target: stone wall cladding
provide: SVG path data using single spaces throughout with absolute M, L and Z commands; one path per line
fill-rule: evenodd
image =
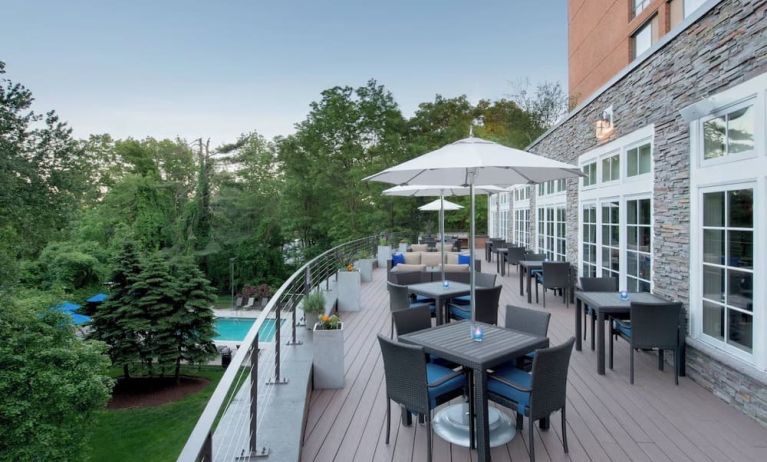
M 594 133 L 594 124 L 601 111 L 612 105 L 615 125 L 614 138 L 617 138 L 654 123 L 654 191 L 653 277 L 654 291 L 660 295 L 683 302 L 688 307 L 689 285 L 689 176 L 690 166 L 688 125 L 679 114 L 680 109 L 763 73 L 767 72 L 767 0 L 725 0 L 718 5 L 580 111 L 530 147 L 530 151 L 569 163 L 577 163 L 578 156 L 598 146 Z M 767 409 L 763 385 L 710 358 L 700 351 L 689 351 L 690 376 L 728 402 L 767 425 Z M 578 182 L 568 179 L 567 194 L 568 207 L 567 212 L 568 259 L 578 266 Z M 531 215 L 531 228 L 538 221 Z

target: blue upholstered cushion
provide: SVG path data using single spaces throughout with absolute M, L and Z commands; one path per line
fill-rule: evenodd
M 421 302 L 415 301 L 417 302 L 411 302 L 410 304 L 410 308 L 419 308 L 423 306 L 428 305 L 431 313 L 434 314 L 436 311 L 436 307 L 434 303 Z
M 405 262 L 404 255 L 401 253 L 394 253 L 392 256 L 392 267 L 394 267 L 398 264 L 404 264 Z
M 429 303 L 434 304 L 435 302 L 436 301 L 432 298 L 430 298 L 423 296 L 417 295 L 415 298 L 415 302 L 418 303 Z
M 632 327 L 630 321 L 625 321 L 615 320 L 615 328 L 621 333 L 627 337 L 631 337 L 632 329 Z
M 463 375 L 457 375 L 457 376 L 435 387 L 428 386 L 428 391 L 431 407 L 435 407 L 437 398 L 445 394 L 455 391 L 464 387 L 465 380 Z M 427 382 L 431 384 L 446 376 L 454 373 L 454 371 L 446 367 L 432 363 L 427 363 Z
M 458 306 L 451 304 L 449 308 L 450 314 L 454 317 L 458 319 L 466 320 L 467 319 L 471 319 L 471 313 L 470 309 L 464 309 Z
M 518 405 L 518 412 L 523 414 L 527 412 L 527 408 L 530 397 L 530 393 L 520 391 L 497 380 L 493 377 L 500 377 L 507 381 L 514 383 L 522 387 L 530 388 L 532 375 L 518 368 L 509 366 L 497 370 L 488 378 L 487 387 L 488 391 L 497 394 L 517 403 Z
M 470 255 L 458 255 L 458 264 L 465 264 L 469 265 L 471 264 Z
M 468 294 L 464 296 L 456 297 L 451 299 L 451 303 L 458 305 L 470 305 L 471 298 Z

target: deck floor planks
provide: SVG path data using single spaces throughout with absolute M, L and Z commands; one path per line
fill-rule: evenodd
M 563 454 L 559 412 L 552 415 L 550 431 L 535 430 L 536 458 L 541 461 L 583 460 L 765 460 L 767 430 L 686 378 L 680 378 L 680 387 L 674 387 L 671 367 L 658 372 L 656 354 L 639 353 L 635 355 L 636 381 L 634 386 L 628 385 L 628 348 L 625 341 L 616 341 L 615 368 L 603 376 L 596 375 L 596 352 L 591 350 L 588 338 L 581 352 L 573 352 L 568 389 L 568 431 L 569 455 Z M 374 282 L 363 284 L 363 311 L 343 314 L 349 336 L 345 339 L 347 386 L 342 390 L 315 391 L 311 397 L 302 459 L 306 461 L 422 461 L 426 459 L 426 427 L 417 423 L 410 427 L 401 426 L 399 406 L 392 404 L 392 430 L 390 444 L 385 445 L 385 383 L 381 358 L 375 333 L 389 334 L 390 320 L 384 270 L 374 271 Z M 552 344 L 558 344 L 573 334 L 575 306 L 565 307 L 561 297 L 548 297 L 546 310 L 552 313 L 550 336 Z M 504 285 L 499 313 L 501 325 L 506 304 L 542 309 L 542 305 L 527 304 L 526 298 L 518 294 L 518 274 L 513 269 L 504 277 L 498 276 L 498 282 Z M 525 460 L 528 453 L 528 422 L 525 418 L 524 429 L 510 444 L 492 450 L 493 460 Z M 476 460 L 476 452 L 452 445 L 435 436 L 433 440 L 434 460 L 459 462 Z M 485 271 L 495 271 L 495 262 L 483 264 Z

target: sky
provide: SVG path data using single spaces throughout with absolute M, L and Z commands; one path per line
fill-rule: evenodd
M 405 116 L 411 116 L 420 102 L 431 101 L 437 93 L 449 97 L 465 94 L 473 101 L 506 97 L 515 92 L 515 82 L 558 81 L 567 88 L 567 0 L 251 0 L 231 1 L 3 0 L 0 34 L 0 59 L 6 63 L 6 77 L 33 90 L 36 111 L 56 110 L 80 138 L 93 133 L 109 133 L 118 138 L 171 137 L 210 138 L 214 145 L 235 140 L 242 133 L 255 130 L 268 138 L 292 133 L 323 89 L 339 85 L 361 86 L 372 77 L 391 91 Z

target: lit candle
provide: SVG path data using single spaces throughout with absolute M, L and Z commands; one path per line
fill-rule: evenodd
M 478 325 L 474 325 L 472 328 L 472 338 L 474 341 L 481 342 L 483 339 L 483 331 L 482 326 Z
M 629 299 L 629 296 L 627 291 L 624 290 L 619 292 L 619 295 L 622 301 L 623 299 L 624 301 Z

